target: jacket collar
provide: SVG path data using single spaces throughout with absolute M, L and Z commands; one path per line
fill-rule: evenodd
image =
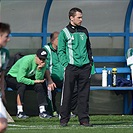
M 49 43 L 48 44 L 52 51 L 58 51 L 54 49 L 51 42 Z

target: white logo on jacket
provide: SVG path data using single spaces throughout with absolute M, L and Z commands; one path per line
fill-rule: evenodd
M 84 40 L 84 36 L 85 35 L 81 34 L 80 35 L 81 40 Z

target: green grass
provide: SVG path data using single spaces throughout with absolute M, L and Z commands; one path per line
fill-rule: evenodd
M 131 115 L 127 115 L 123 116 L 119 115 L 93 115 L 95 116 L 90 116 L 91 123 L 95 125 L 92 127 L 83 127 L 79 125 L 78 118 L 71 118 L 69 122 L 67 127 L 61 127 L 59 124 L 59 119 L 57 118 L 45 119 L 41 119 L 38 117 L 31 117 L 27 119 L 23 120 L 22 119 L 18 119 L 15 117 L 12 118 L 16 121 L 13 123 L 9 123 L 6 133 L 83 133 L 81 132 L 86 133 L 132 133 L 133 131 L 133 116 Z

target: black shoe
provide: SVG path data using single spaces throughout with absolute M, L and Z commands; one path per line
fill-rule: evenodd
M 87 122 L 80 122 L 81 127 L 82 126 L 89 127 L 93 127 L 93 125 Z
M 63 127 L 66 127 L 67 125 L 67 123 L 61 123 L 59 124 Z

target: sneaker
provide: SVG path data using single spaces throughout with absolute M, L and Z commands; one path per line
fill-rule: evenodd
M 30 117 L 24 114 L 26 113 L 22 112 L 19 112 L 19 114 L 17 114 L 17 118 L 24 119 L 28 118 Z
M 87 122 L 80 122 L 81 127 L 82 126 L 89 127 L 93 127 L 93 125 Z
M 53 116 L 48 115 L 46 112 L 43 112 L 39 114 L 39 117 L 43 119 L 43 118 L 47 118 L 48 119 L 52 117 Z
M 53 117 L 58 117 L 59 116 L 57 112 L 58 111 L 54 111 L 53 113 Z
M 76 117 L 76 115 L 71 112 L 70 117 L 72 118 Z

